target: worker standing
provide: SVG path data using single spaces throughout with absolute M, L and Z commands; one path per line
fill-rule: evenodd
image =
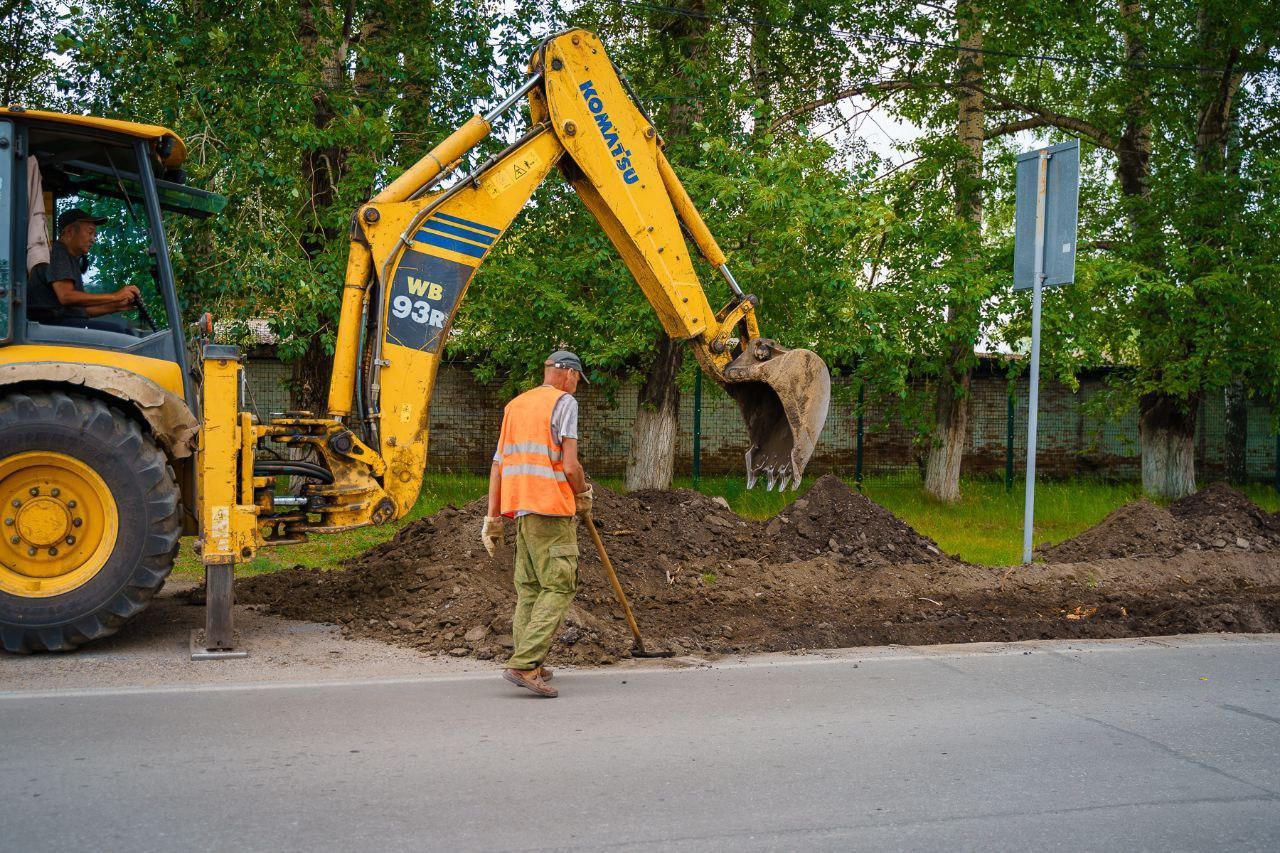
M 505 518 L 516 519 L 516 552 L 514 574 L 517 601 L 513 618 L 513 651 L 503 675 L 510 682 L 546 698 L 556 697 L 559 691 L 547 684 L 552 674 L 542 664 L 572 602 L 577 586 L 577 517 L 590 514 L 593 494 L 578 458 L 578 406 L 573 394 L 580 380 L 587 382 L 581 360 L 574 354 L 564 350 L 553 352 L 544 363 L 543 384 L 516 397 L 506 406 L 490 476 L 488 510 L 482 530 L 482 541 L 491 558 L 502 541 Z

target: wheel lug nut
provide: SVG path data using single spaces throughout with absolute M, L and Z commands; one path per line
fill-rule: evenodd
M 39 495 L 39 491 L 38 487 L 33 487 L 29 490 L 29 494 L 34 497 Z
M 56 556 L 59 550 L 55 547 L 50 547 L 48 550 L 48 556 Z
M 77 502 L 74 500 L 70 500 L 66 503 L 68 507 L 73 509 L 77 506 Z
M 75 536 L 69 535 L 65 538 L 65 543 L 68 545 L 74 545 L 76 540 Z
M 11 543 L 16 545 L 20 543 L 21 539 L 19 536 L 13 536 L 10 540 Z
M 13 507 L 20 507 L 21 505 L 21 501 L 17 499 L 13 499 L 11 503 Z
M 77 528 L 81 526 L 83 522 L 81 518 L 74 518 L 72 522 L 73 526 Z
M 50 493 L 52 497 L 59 497 L 60 493 L 60 489 L 56 488 L 53 488 Z
M 6 526 L 12 526 L 14 523 L 14 519 L 10 517 L 6 517 L 4 522 Z
M 29 547 L 28 551 L 28 555 L 31 556 L 35 556 L 38 550 L 34 547 Z

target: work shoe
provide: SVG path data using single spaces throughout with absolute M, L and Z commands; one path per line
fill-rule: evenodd
M 536 671 L 538 675 L 543 681 L 550 681 L 554 676 L 553 670 L 544 666 L 540 666 Z
M 538 675 L 538 670 L 530 670 L 526 671 L 507 668 L 503 674 L 504 679 L 511 683 L 529 690 L 540 696 L 548 698 L 554 698 L 558 696 L 558 691 L 544 682 Z

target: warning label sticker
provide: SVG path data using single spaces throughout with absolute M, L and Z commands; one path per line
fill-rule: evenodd
M 531 150 L 523 156 L 512 162 L 507 163 L 495 169 L 483 180 L 481 185 L 491 198 L 495 198 L 508 189 L 519 180 L 533 171 L 542 163 L 542 159 L 536 152 Z

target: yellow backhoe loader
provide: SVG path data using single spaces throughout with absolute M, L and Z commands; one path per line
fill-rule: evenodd
M 167 578 L 182 534 L 191 533 L 206 573 L 206 627 L 199 647 L 214 655 L 232 648 L 232 570 L 264 546 L 302 542 L 307 536 L 390 522 L 408 513 L 418 497 L 426 463 L 429 401 L 451 323 L 474 273 L 540 183 L 557 167 L 602 226 L 672 338 L 687 342 L 701 365 L 740 405 L 748 432 L 747 477 L 781 487 L 797 486 L 825 420 L 830 391 L 828 370 L 818 355 L 761 337 L 755 297 L 740 290 L 720 249 L 664 154 L 662 138 L 592 33 L 573 29 L 545 40 L 531 60 L 527 82 L 486 115 L 471 119 L 354 213 L 327 413 L 292 412 L 261 422 L 242 407 L 242 362 L 237 348 L 213 343 L 208 320 L 186 338 L 164 232 L 186 217 L 217 214 L 226 200 L 183 183 L 184 142 L 164 127 L 11 108 L 0 111 L 0 281 L 0 638 L 6 651 L 63 650 L 112 633 L 143 608 Z M 138 285 L 143 296 L 135 311 L 103 318 L 32 317 L 30 296 L 47 257 L 50 219 L 74 207 L 106 219 L 85 291 Z M 501 115 L 527 96 L 530 116 L 528 132 L 467 175 L 448 181 Z M 728 305 L 714 311 L 697 276 L 681 227 L 733 293 Z M 278 477 L 305 483 L 296 494 L 277 494 Z

